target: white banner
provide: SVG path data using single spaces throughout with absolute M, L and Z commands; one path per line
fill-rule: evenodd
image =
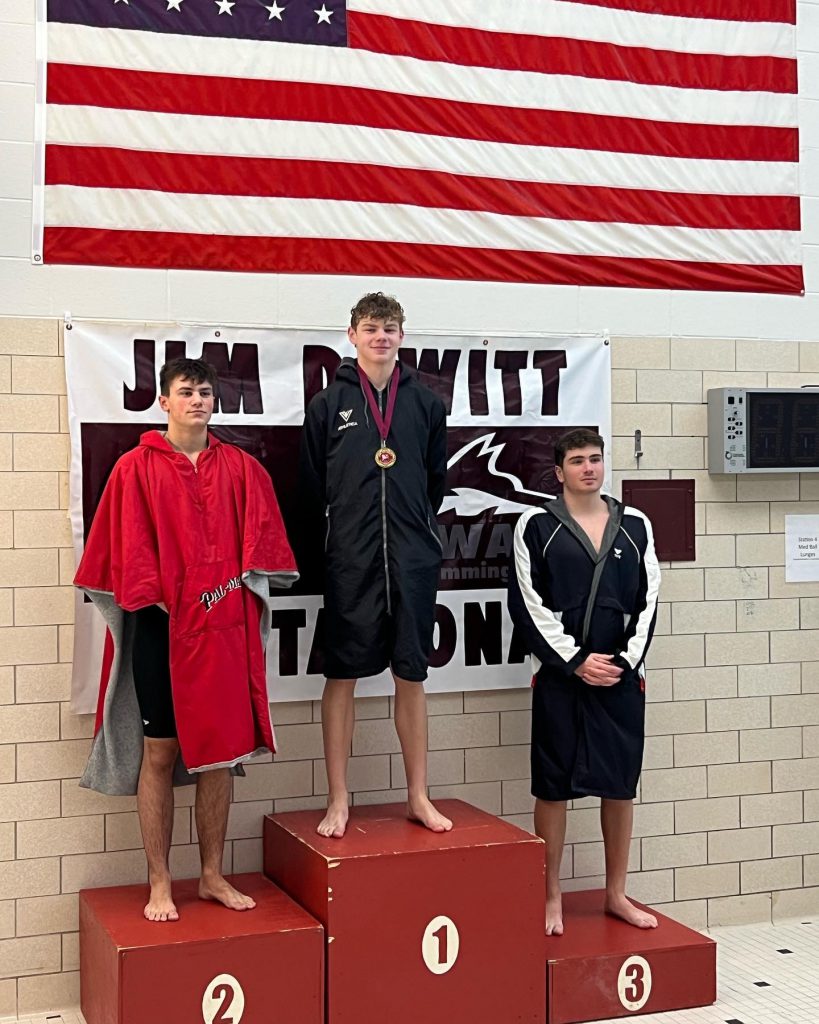
M 529 665 L 515 643 L 505 604 L 505 582 L 515 520 L 521 511 L 555 493 L 552 444 L 571 427 L 589 426 L 610 440 L 610 347 L 603 336 L 545 337 L 413 335 L 405 339 L 400 355 L 447 404 L 449 463 L 447 493 L 438 518 L 444 552 L 428 690 L 432 692 L 487 689 L 527 685 Z M 118 457 L 138 443 L 139 435 L 166 422 L 157 402 L 158 372 L 164 360 L 183 355 L 210 360 L 219 373 L 219 398 L 211 426 L 221 439 L 238 444 L 258 458 L 271 474 L 291 541 L 298 539 L 299 517 L 296 501 L 299 434 L 308 400 L 332 379 L 340 356 L 354 354 L 344 331 L 283 329 L 221 328 L 173 324 L 74 322 L 65 342 L 72 458 L 70 512 L 77 559 L 108 474 Z M 302 577 L 294 591 L 271 599 L 273 626 L 268 652 L 268 686 L 272 701 L 315 699 L 322 693 L 320 638 L 315 628 L 321 603 L 314 552 L 299 560 Z M 104 635 L 103 619 L 83 597 L 77 595 L 72 706 L 79 714 L 95 710 Z M 387 673 L 360 682 L 359 695 L 389 694 L 393 686 Z

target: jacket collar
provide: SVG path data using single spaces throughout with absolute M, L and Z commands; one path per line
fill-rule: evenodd
M 595 550 L 588 536 L 571 515 L 561 495 L 546 505 L 546 510 L 557 518 L 560 523 L 568 529 L 595 563 L 605 558 L 613 545 L 622 523 L 624 506 L 616 499 L 608 495 L 600 495 L 608 506 L 609 514 L 609 519 L 604 532 L 599 553 Z
M 335 379 L 344 381 L 350 383 L 359 384 L 359 379 L 357 369 L 357 361 L 351 357 L 346 357 L 342 359 L 336 372 Z M 415 373 L 401 362 L 400 358 L 398 361 L 399 371 L 399 386 L 415 378 Z
M 155 429 L 142 434 L 139 443 L 142 446 L 165 453 L 176 454 L 176 451 L 164 435 L 164 430 Z M 214 448 L 222 443 L 208 430 L 208 449 Z

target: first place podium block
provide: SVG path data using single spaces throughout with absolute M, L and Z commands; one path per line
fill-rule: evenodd
M 690 1008 L 711 1004 L 716 1000 L 716 943 L 711 939 L 647 907 L 658 918 L 657 929 L 639 929 L 603 913 L 604 892 L 600 890 L 563 893 L 565 935 L 546 937 L 548 1000 L 547 1024 L 569 1024 Z
M 266 817 L 264 831 L 264 872 L 325 925 L 327 940 L 327 1024 L 448 1024 L 468 1021 L 543 1024 L 546 992 L 543 959 L 545 899 L 543 843 L 529 834 L 458 800 L 439 801 L 438 808 L 455 822 L 452 832 L 437 835 L 406 819 L 405 804 L 354 807 L 345 837 L 330 840 L 315 834 L 322 814 L 314 811 L 294 812 Z
M 82 890 L 80 896 L 81 1009 L 88 1024 L 268 1024 L 273 1020 L 313 1024 L 323 1024 L 324 937 L 321 926 L 271 882 L 258 873 L 231 877 L 233 884 L 256 900 L 255 909 L 236 913 L 216 903 L 197 899 L 198 879 L 174 882 L 174 896 L 181 920 L 162 923 L 146 921 L 142 915 L 148 888 L 143 885 Z

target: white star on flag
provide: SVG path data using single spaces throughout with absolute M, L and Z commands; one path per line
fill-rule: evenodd
M 174 10 L 181 12 L 181 4 L 184 0 L 167 0 L 167 11 Z
M 321 9 L 314 11 L 318 19 L 317 24 L 321 24 L 323 22 L 330 24 L 330 19 L 333 13 L 332 9 L 328 11 L 325 4 L 323 4 Z
M 274 0 L 272 6 L 265 5 L 266 9 L 270 12 L 268 20 L 276 19 L 282 22 L 282 13 L 286 8 L 286 6 L 279 7 L 278 3 Z
M 119 3 L 119 2 L 123 2 L 127 5 L 129 5 L 129 0 L 114 0 L 115 5 Z
M 214 0 L 219 8 L 219 15 L 226 13 L 232 16 L 232 7 L 236 5 L 236 0 Z

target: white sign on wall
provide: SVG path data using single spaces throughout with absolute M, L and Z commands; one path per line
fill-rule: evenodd
M 785 582 L 819 581 L 819 515 L 787 515 L 785 519 Z
M 520 512 L 556 493 L 552 448 L 558 436 L 574 426 L 594 427 L 610 439 L 610 346 L 603 336 L 545 337 L 414 335 L 406 336 L 400 356 L 441 399 L 447 407 L 448 463 L 447 491 L 437 519 L 443 554 L 428 690 L 437 692 L 525 686 L 529 680 L 529 661 L 516 643 L 506 609 L 505 586 L 515 522 Z M 260 460 L 271 475 L 302 576 L 293 590 L 271 597 L 272 629 L 267 654 L 269 692 L 272 700 L 317 699 L 323 687 L 320 616 L 322 544 L 306 543 L 298 503 L 298 442 L 307 402 L 332 379 L 341 356 L 354 354 L 344 331 L 235 329 L 173 324 L 75 322 L 65 337 L 71 443 L 71 515 L 75 548 L 78 559 L 104 484 L 117 458 L 138 443 L 140 434 L 166 422 L 157 402 L 157 375 L 164 360 L 183 355 L 210 360 L 219 375 L 218 408 L 210 425 L 222 440 L 238 444 Z M 79 712 L 92 712 L 96 703 L 104 630 L 101 615 L 79 594 L 76 606 L 73 708 Z M 359 694 L 376 695 L 393 691 L 386 673 L 361 682 Z

